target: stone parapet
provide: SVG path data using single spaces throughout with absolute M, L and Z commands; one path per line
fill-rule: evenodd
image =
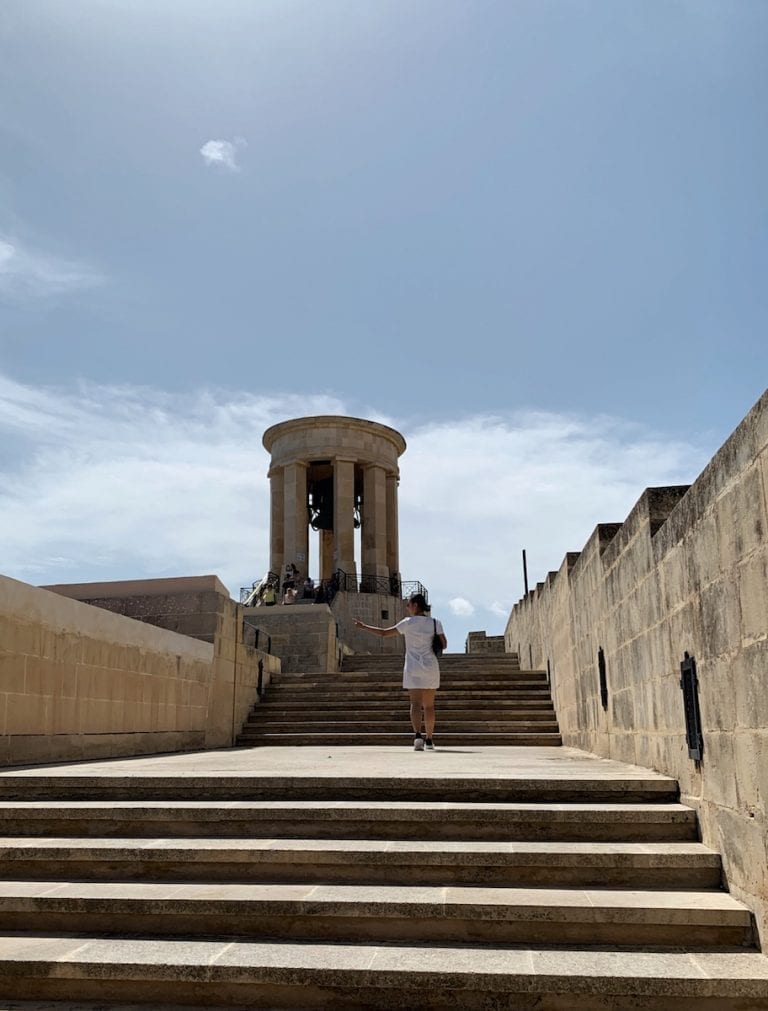
M 359 629 L 353 624 L 357 617 L 366 624 L 382 627 L 391 627 L 408 615 L 406 601 L 399 597 L 383 594 L 338 592 L 331 605 L 334 617 L 338 624 L 340 638 L 348 649 L 358 654 L 404 655 L 404 641 L 401 636 L 393 637 L 379 637 Z
M 280 670 L 280 660 L 244 637 L 243 609 L 230 600 L 223 583 L 214 575 L 164 579 L 140 579 L 35 587 L 9 580 L 0 607 L 0 621 L 27 625 L 26 633 L 7 628 L 0 649 L 0 666 L 30 672 L 24 685 L 33 685 L 32 673 L 39 666 L 48 673 L 42 694 L 26 690 L 26 701 L 10 700 L 6 705 L 5 751 L 0 760 L 8 762 L 120 755 L 231 746 L 258 697 L 259 686 L 267 687 L 273 672 Z M 205 658 L 196 672 L 195 686 L 187 688 L 184 664 L 188 651 L 203 650 Z M 78 673 L 73 683 L 68 670 L 54 663 L 60 655 L 75 656 Z M 102 669 L 95 686 L 86 675 L 86 668 L 97 663 Z M 21 651 L 39 638 L 46 653 L 34 654 Z M 22 707 L 27 730 L 21 733 L 14 722 Z M 148 641 L 145 650 L 126 650 L 125 643 Z M 88 629 L 100 630 L 93 643 Z M 49 709 L 59 715 L 52 725 Z
M 201 748 L 205 745 L 208 694 L 214 653 L 213 645 L 116 615 L 0 575 L 0 765 L 132 755 Z
M 485 631 L 474 631 L 468 633 L 465 645 L 465 652 L 468 654 L 502 654 L 506 652 L 505 639 L 504 635 L 488 636 Z
M 340 662 L 336 620 L 327 604 L 293 604 L 270 607 L 244 608 L 245 623 L 258 627 L 270 637 L 270 652 L 280 658 L 282 670 L 288 672 L 332 672 L 337 670 Z
M 679 780 L 683 799 L 699 812 L 704 843 L 722 850 L 729 887 L 754 910 L 764 939 L 768 934 L 768 693 L 765 689 L 768 660 L 768 391 L 691 486 L 646 489 L 625 522 L 599 525 L 581 552 L 567 555 L 560 568 L 515 605 L 505 631 L 507 651 L 519 651 L 525 664 L 549 669 L 563 742 L 601 755 L 657 769 Z M 689 758 L 679 668 L 686 652 L 696 660 L 704 751 L 700 763 Z M 604 661 L 606 695 L 601 695 L 598 650 Z

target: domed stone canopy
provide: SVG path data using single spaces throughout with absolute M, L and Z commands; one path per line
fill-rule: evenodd
M 294 564 L 303 576 L 309 572 L 309 526 L 320 532 L 320 577 L 327 580 L 337 569 L 355 578 L 358 572 L 354 534 L 355 527 L 362 526 L 360 572 L 361 576 L 388 577 L 399 576 L 399 561 L 397 488 L 399 480 L 398 460 L 407 447 L 403 435 L 386 425 L 359 418 L 326 415 L 293 419 L 273 425 L 263 435 L 263 445 L 270 454 L 271 509 L 270 570 L 280 573 L 285 565 Z

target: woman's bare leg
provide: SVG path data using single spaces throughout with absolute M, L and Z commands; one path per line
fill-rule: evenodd
M 422 721 L 422 714 L 423 710 L 422 699 L 423 691 L 420 689 L 409 689 L 410 705 L 410 716 L 413 729 L 415 734 L 421 733 Z
M 426 736 L 429 740 L 433 736 L 435 724 L 435 699 L 436 689 L 423 689 L 421 692 L 421 703 L 423 710 L 423 714 L 426 733 Z

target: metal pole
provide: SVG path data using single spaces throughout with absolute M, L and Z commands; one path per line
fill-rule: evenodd
M 528 580 L 527 561 L 526 556 L 526 551 L 524 548 L 522 551 L 523 577 L 524 579 L 524 592 L 527 597 L 529 591 Z

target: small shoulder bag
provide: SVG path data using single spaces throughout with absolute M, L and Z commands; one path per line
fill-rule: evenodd
M 436 619 L 433 619 L 433 628 L 432 647 L 433 651 L 437 657 L 441 656 L 443 651 L 442 638 L 437 632 Z

